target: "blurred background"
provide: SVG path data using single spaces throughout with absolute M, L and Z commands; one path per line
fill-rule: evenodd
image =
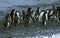
M 54 4 L 55 5 L 60 4 L 60 0 L 0 0 L 0 10 L 1 10 L 7 7 L 20 6 L 40 6 L 44 5 L 45 6 Z

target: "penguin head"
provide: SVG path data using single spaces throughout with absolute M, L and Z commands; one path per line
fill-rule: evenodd
M 12 9 L 12 11 L 15 11 L 15 9 Z
M 31 7 L 29 7 L 27 11 L 31 11 Z

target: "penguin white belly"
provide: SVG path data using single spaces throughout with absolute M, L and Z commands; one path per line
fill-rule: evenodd
M 17 12 L 17 17 L 20 18 L 19 12 Z
M 53 13 L 53 10 L 51 10 L 50 15 L 54 14 Z
M 19 21 L 20 18 L 20 15 L 18 11 L 17 13 L 18 21 L 18 23 L 20 23 L 20 19 Z
M 29 24 L 33 21 L 31 17 L 29 20 Z
M 12 21 L 10 15 L 8 18 L 7 24 L 7 28 L 9 28 L 10 24 Z
M 54 18 L 54 16 L 51 14 L 53 14 L 53 10 L 51 10 L 50 15 L 51 15 L 53 16 L 50 17 L 50 19 Z
M 10 22 L 7 23 L 7 28 L 9 28 L 10 24 Z
M 40 23 L 41 21 L 42 23 L 42 19 L 44 12 L 40 12 L 42 13 L 40 14 L 38 19 Z
M 46 13 L 46 21 L 48 21 L 48 13 Z
M 57 18 L 56 18 L 58 22 L 60 21 L 59 18 L 59 13 L 57 11 Z

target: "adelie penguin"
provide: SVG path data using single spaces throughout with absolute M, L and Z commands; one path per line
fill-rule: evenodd
M 30 11 L 32 11 L 30 6 L 27 10 L 25 17 L 26 15 L 25 20 L 26 27 L 28 25 L 30 20 L 31 14 L 32 12 Z
M 57 14 L 58 14 L 56 9 L 54 5 L 51 7 L 53 7 L 52 11 L 53 9 L 53 14 L 52 15 L 55 21 L 56 19 L 57 21 Z
M 52 9 L 47 9 L 46 11 L 48 16 L 48 20 L 50 20 L 54 19 L 54 10 Z
M 11 20 L 10 14 L 7 14 L 5 17 L 4 22 L 3 20 L 3 24 L 6 30 L 7 27 L 8 29 L 12 21 Z
M 15 24 L 19 24 L 20 22 L 20 15 L 19 11 L 16 11 L 14 15 L 14 22 Z
M 57 5 L 57 9 L 59 16 L 59 21 L 60 19 L 60 7 L 58 6 Z
M 26 19 L 26 23 L 29 24 L 29 19 L 31 14 L 31 10 L 30 6 L 27 10 Z
M 46 25 L 46 14 L 45 16 L 46 12 L 47 11 L 43 10 L 40 12 L 40 14 L 38 18 L 39 23 L 43 23 L 41 24 Z
M 35 13 L 37 12 L 33 11 L 31 14 L 31 15 L 33 22 L 36 22 L 36 18 Z
M 26 16 L 25 15 L 25 11 L 23 9 L 22 12 L 23 22 L 25 21 Z
M 50 10 L 49 14 L 49 18 L 52 20 L 57 20 L 59 23 L 58 16 L 58 11 L 53 4 L 52 8 L 53 7 L 52 9 L 48 9 Z
M 51 16 L 50 14 L 51 10 L 49 9 L 46 10 L 47 14 L 46 12 L 47 17 L 47 21 L 49 21 Z
M 40 14 L 40 7 L 38 7 L 36 11 L 36 16 Z
M 15 9 L 11 9 L 13 10 L 9 13 L 7 14 L 6 15 L 4 19 L 3 24 L 5 28 L 9 28 L 10 24 L 14 22 L 13 16 L 14 14 Z
M 30 21 L 35 23 L 36 22 L 35 15 L 35 11 L 33 9 L 31 12 Z
M 58 22 L 60 22 L 60 7 L 57 6 L 57 14 Z
M 12 9 L 10 13 L 11 19 L 12 19 L 12 23 L 14 23 L 14 19 L 15 9 Z
M 35 13 L 36 18 L 35 16 L 36 20 L 37 21 L 38 21 L 38 17 L 40 14 L 40 7 L 37 7 L 37 9 Z
M 35 20 L 33 18 L 32 15 L 34 11 L 31 9 L 33 8 L 28 8 L 27 12 L 28 14 L 29 20 L 29 24 Z

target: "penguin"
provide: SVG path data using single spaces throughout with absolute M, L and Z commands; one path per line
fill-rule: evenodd
M 12 23 L 14 23 L 14 22 L 13 18 L 14 20 L 15 9 L 12 9 L 10 13 L 11 19 L 12 19 Z
M 54 18 L 54 10 L 52 9 L 47 9 L 46 11 L 48 16 L 48 20 L 53 20 Z
M 18 23 L 19 25 L 20 21 L 20 15 L 19 11 L 16 11 L 14 15 L 14 23 L 17 24 Z
M 60 7 L 57 6 L 57 10 L 56 8 L 57 12 L 57 19 L 59 23 L 60 21 Z
M 18 11 L 16 11 L 17 16 L 18 20 L 17 18 L 19 24 L 20 22 L 20 12 Z
M 11 14 L 7 14 L 5 17 L 4 22 L 3 20 L 3 24 L 5 28 L 9 28 L 12 21 L 10 15 Z
M 38 18 L 39 23 L 43 23 L 41 24 L 46 25 L 46 11 L 44 10 L 43 9 L 40 13 L 39 17 Z
M 26 19 L 26 23 L 29 24 L 29 20 L 31 15 L 31 8 L 30 6 L 27 10 Z
M 38 17 L 40 13 L 40 7 L 37 7 L 37 9 L 35 13 L 36 18 L 35 16 L 35 18 L 38 23 Z
M 56 10 L 54 4 L 52 7 L 54 8 L 50 9 L 50 14 L 49 15 L 50 19 L 55 20 L 59 21 L 58 20 L 58 15 L 57 8 Z
M 32 10 L 31 16 L 30 17 L 31 21 L 35 23 L 36 22 L 35 15 L 36 11 Z
M 34 17 L 33 19 L 32 15 L 34 11 L 34 10 L 31 9 L 33 8 L 28 8 L 27 13 L 28 11 L 29 19 L 29 24 L 32 22 L 34 22 Z
M 25 12 L 23 9 L 22 12 L 23 21 L 25 21 L 25 16 L 26 18 Z
M 54 12 L 49 9 L 46 10 L 47 14 L 46 12 L 46 17 L 47 21 L 49 21 L 51 16 L 52 16 L 53 13 Z

